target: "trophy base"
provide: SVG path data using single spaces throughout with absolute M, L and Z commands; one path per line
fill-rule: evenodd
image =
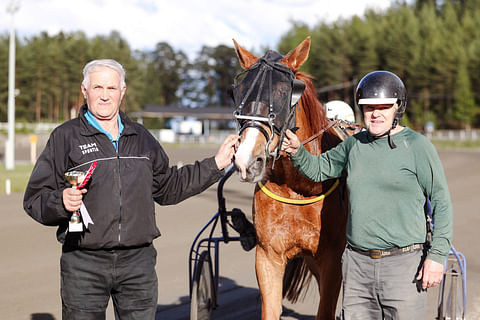
M 68 232 L 83 232 L 83 225 L 80 221 L 80 223 L 75 223 L 69 222 Z

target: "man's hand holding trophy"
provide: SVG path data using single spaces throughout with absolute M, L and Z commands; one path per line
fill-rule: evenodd
M 68 183 L 70 183 L 74 189 L 80 189 L 84 187 L 88 183 L 95 168 L 97 164 L 97 161 L 94 161 L 89 168 L 87 172 L 79 171 L 69 171 L 65 173 L 65 177 Z M 87 211 L 82 202 L 82 206 L 80 210 L 75 210 L 70 218 L 68 232 L 83 232 L 82 220 L 82 216 L 85 223 L 86 228 L 88 228 L 88 224 L 93 222 L 90 217 Z

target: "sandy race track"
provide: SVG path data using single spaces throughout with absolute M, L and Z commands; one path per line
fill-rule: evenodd
M 0 253 L 0 319 L 61 320 L 61 303 L 59 295 L 59 266 L 60 246 L 55 239 L 55 229 L 38 224 L 25 214 L 22 208 L 22 194 L 0 195 Z M 158 252 L 157 269 L 159 280 L 159 295 L 157 319 L 189 319 L 188 276 L 188 255 L 191 243 L 199 230 L 217 210 L 215 185 L 207 191 L 176 206 L 162 207 L 157 206 L 157 222 L 163 236 L 154 242 Z M 454 246 L 466 256 L 468 264 L 468 294 L 467 319 L 480 319 L 480 258 L 477 246 L 480 241 L 480 194 L 480 151 L 440 151 L 440 156 L 445 168 L 454 206 L 455 220 Z M 220 264 L 221 284 L 219 298 L 219 308 L 213 312 L 213 319 L 260 319 L 260 301 L 254 271 L 254 250 L 245 253 L 237 242 L 221 245 Z M 225 185 L 225 195 L 228 210 L 234 207 L 242 209 L 251 219 L 250 214 L 253 185 L 241 184 L 234 175 Z M 304 302 L 294 305 L 284 302 L 283 319 L 313 319 L 319 298 L 316 288 L 312 284 Z M 166 148 L 173 165 L 179 162 L 187 163 L 214 154 L 217 148 Z M 436 311 L 437 289 L 429 291 L 429 302 L 428 319 L 435 319 Z M 110 307 L 106 319 L 113 319 L 113 313 Z

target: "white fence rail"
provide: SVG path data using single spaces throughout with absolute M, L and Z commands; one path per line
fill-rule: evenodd
M 164 143 L 196 143 L 205 144 L 209 143 L 214 144 L 221 144 L 226 137 L 231 134 L 236 133 L 232 130 L 210 131 L 209 135 L 180 134 L 168 129 L 160 129 L 158 130 L 149 130 L 152 134 L 159 142 Z
M 428 138 L 437 140 L 464 141 L 475 141 L 480 139 L 480 129 L 472 129 L 470 130 L 437 130 L 432 133 L 428 133 L 426 134 Z
M 50 132 L 60 124 L 56 123 L 30 123 L 16 122 L 15 125 L 16 130 L 22 130 L 26 129 L 27 130 L 32 131 L 35 133 L 41 133 Z M 8 130 L 8 122 L 0 122 L 0 130 Z

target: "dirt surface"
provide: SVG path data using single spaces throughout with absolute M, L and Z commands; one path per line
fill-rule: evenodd
M 0 251 L 2 255 L 0 262 L 0 319 L 61 320 L 61 301 L 59 295 L 59 268 L 60 246 L 55 239 L 55 228 L 42 226 L 26 215 L 22 208 L 22 194 L 0 195 Z M 191 244 L 196 234 L 217 210 L 216 195 L 216 184 L 204 193 L 175 206 L 157 207 L 157 222 L 163 236 L 154 241 L 158 252 L 157 269 L 159 280 L 159 295 L 157 319 L 189 319 L 188 256 Z M 480 257 L 476 246 L 480 239 L 478 228 L 480 224 L 479 197 L 480 151 L 440 151 L 440 156 L 445 168 L 453 201 L 455 216 L 454 247 L 465 255 L 468 263 L 468 291 L 467 319 L 480 319 Z M 213 319 L 260 319 L 260 300 L 255 277 L 254 264 L 254 251 L 244 252 L 237 241 L 220 245 L 220 277 L 219 308 L 213 312 Z M 225 185 L 226 209 L 239 208 L 250 218 L 250 212 L 253 186 L 240 183 L 234 175 Z M 285 301 L 282 319 L 314 319 L 319 298 L 316 286 L 312 284 L 304 302 L 293 305 Z M 172 163 L 187 163 L 214 154 L 215 148 L 166 148 Z M 429 290 L 428 319 L 435 319 L 438 290 Z M 115 319 L 110 306 L 106 319 Z M 16 158 L 22 160 L 20 151 Z

